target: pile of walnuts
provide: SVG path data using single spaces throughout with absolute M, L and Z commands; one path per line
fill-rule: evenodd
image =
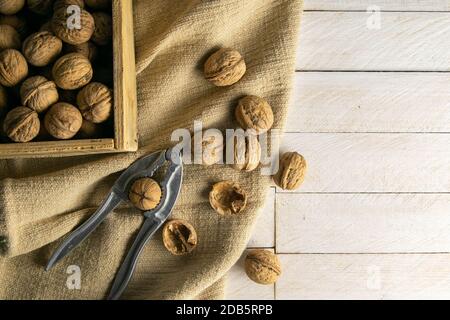
M 97 138 L 110 136 L 112 131 L 113 95 L 112 90 L 113 82 L 112 30 L 111 0 L 0 0 L 0 118 L 2 130 L 0 141 L 22 143 L 33 141 L 65 140 L 75 138 Z

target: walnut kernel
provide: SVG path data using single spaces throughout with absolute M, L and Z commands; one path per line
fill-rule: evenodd
M 6 87 L 12 87 L 16 85 L 22 81 L 28 74 L 28 65 L 23 55 L 18 51 L 14 49 L 7 49 L 0 52 L 0 84 Z
M 129 193 L 129 198 L 132 204 L 139 209 L 143 211 L 147 211 L 156 208 L 160 202 L 162 194 L 161 188 L 158 183 L 154 180 L 150 178 L 142 178 L 135 181 L 131 187 Z
M 268 102 L 264 99 L 256 96 L 246 96 L 240 100 L 237 107 L 235 111 L 235 115 L 238 122 L 241 127 L 245 129 L 251 129 L 255 130 L 256 134 L 261 134 L 266 132 L 272 128 L 274 121 L 274 117 L 272 109 Z
M 213 209 L 217 212 L 222 215 L 229 215 L 241 213 L 245 209 L 247 202 L 247 196 L 246 192 L 242 189 L 238 183 L 231 181 L 223 181 L 215 184 L 209 194 L 209 201 Z
M 6 24 L 1 24 L 0 27 L 0 50 L 7 49 L 15 49 L 19 50 L 21 46 L 21 42 L 19 33 L 11 26 Z
M 164 245 L 168 251 L 177 256 L 188 254 L 192 252 L 196 247 L 198 243 L 197 233 L 194 228 L 189 222 L 182 220 L 171 220 L 165 224 L 162 232 Z
M 97 12 L 92 14 L 95 22 L 95 30 L 92 36 L 92 41 L 99 45 L 107 45 L 111 41 L 112 37 L 112 20 L 111 15 L 101 12 Z
M 112 110 L 112 102 L 113 98 L 111 90 L 107 87 L 101 83 L 93 82 L 86 86 L 78 93 L 77 98 L 77 104 L 84 118 L 89 121 L 95 123 L 101 123 L 105 121 L 110 117 Z
M 277 256 L 273 253 L 267 250 L 260 250 L 254 250 L 249 252 L 245 260 L 245 269 L 246 273 L 250 279 L 259 284 L 267 285 L 275 283 L 281 274 L 281 267 L 280 262 Z
M 23 8 L 25 4 L 25 0 L 0 0 L 0 12 L 1 14 L 10 15 L 16 14 L 18 12 Z
M 15 142 L 22 142 L 20 143 L 28 142 L 32 140 L 39 134 L 40 126 L 40 121 L 38 115 L 35 111 L 25 107 L 18 107 L 11 110 L 7 115 L 4 121 L 3 126 L 4 131 L 11 140 Z
M 59 97 L 57 89 L 55 83 L 52 81 L 48 81 L 45 77 L 39 76 L 36 76 L 29 78 L 22 83 L 20 90 L 21 101 L 23 105 L 28 107 L 40 113 L 48 109 L 52 105 L 58 102 Z
M 95 24 L 94 19 L 90 13 L 81 8 L 80 19 L 81 28 L 77 28 L 67 25 L 71 18 L 72 13 L 68 13 L 66 9 L 58 9 L 54 14 L 52 21 L 52 27 L 55 35 L 65 42 L 73 45 L 80 44 L 86 42 L 90 40 L 94 32 L 95 28 Z
M 285 190 L 294 190 L 298 188 L 304 181 L 307 169 L 307 165 L 306 161 L 303 156 L 295 152 L 288 152 L 283 154 L 280 160 L 280 165 L 278 171 L 273 178 L 274 182 L 281 188 Z
M 206 62 L 204 66 L 204 72 L 205 78 L 217 86 L 229 86 L 237 82 L 242 78 L 246 71 L 246 66 L 245 62 L 243 58 L 239 52 L 235 50 L 227 48 L 222 48 L 210 56 Z
M 30 64 L 35 66 L 40 67 L 46 66 L 52 62 L 58 57 L 62 50 L 62 41 L 51 33 L 44 31 L 42 32 L 38 32 L 31 35 L 24 41 L 23 48 L 23 53 L 27 60 Z
M 55 104 L 50 108 L 45 117 L 44 122 L 46 128 L 49 134 L 58 139 L 71 139 L 77 134 L 81 127 L 82 123 L 82 118 L 81 114 L 77 108 L 70 104 L 62 102 Z
M 76 53 L 70 53 L 58 59 L 54 65 L 52 70 L 53 78 L 57 85 L 59 87 L 66 90 L 75 90 L 85 86 L 90 82 L 93 76 L 93 70 L 91 64 L 87 58 L 80 54 Z

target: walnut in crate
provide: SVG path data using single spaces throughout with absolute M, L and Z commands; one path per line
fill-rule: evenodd
M 86 42 L 90 40 L 94 32 L 95 28 L 95 24 L 94 19 L 90 13 L 83 9 L 80 10 L 79 26 L 76 25 L 76 22 L 73 17 L 73 13 L 68 13 L 66 9 L 58 9 L 54 14 L 52 20 L 52 28 L 56 36 L 65 42 L 73 45 L 80 44 Z
M 176 219 L 178 220 L 172 220 L 166 223 L 163 229 L 162 236 L 164 245 L 168 251 L 174 255 L 180 256 L 188 254 L 192 252 L 196 247 L 198 243 L 198 239 L 197 234 L 193 226 L 189 222 L 182 220 Z
M 275 254 L 270 251 L 266 250 L 259 249 L 257 250 L 253 250 L 249 252 L 245 260 L 245 269 L 246 273 L 250 279 L 259 284 L 267 285 L 274 284 L 277 280 L 281 273 L 281 267 L 280 262 L 278 258 Z
M 93 139 L 99 137 L 103 131 L 101 125 L 90 122 L 84 119 L 83 120 L 82 125 L 78 133 L 78 136 L 82 139 Z
M 25 57 L 30 64 L 34 66 L 41 67 L 46 66 L 55 60 L 60 54 L 62 50 L 62 41 L 51 33 L 49 32 L 44 31 L 40 32 L 34 33 L 27 38 L 24 42 L 22 51 Z
M 204 66 L 204 72 L 205 78 L 217 86 L 229 86 L 239 81 L 244 75 L 246 71 L 246 65 L 244 59 L 238 51 L 228 48 L 222 48 L 209 57 Z
M 98 10 L 110 8 L 111 6 L 111 0 L 85 0 L 87 6 L 91 7 L 90 8 Z
M 52 106 L 47 113 L 44 120 L 45 127 L 50 135 L 55 138 L 64 140 L 73 138 L 77 134 L 81 127 L 83 119 L 79 110 L 71 104 L 61 102 Z
M 27 6 L 31 11 L 40 15 L 46 15 L 51 12 L 53 4 L 53 0 L 27 0 Z
M 251 129 L 255 130 L 256 134 L 261 134 L 266 132 L 272 128 L 274 121 L 274 117 L 272 109 L 268 102 L 264 99 L 257 96 L 250 95 L 245 97 L 240 100 L 237 107 L 235 111 L 235 116 L 237 121 L 242 128 L 247 129 Z
M 85 5 L 84 0 L 56 0 L 54 3 L 53 8 L 54 12 L 55 12 L 61 9 L 67 10 L 68 7 L 73 5 L 77 6 L 82 9 L 86 8 L 85 7 Z
M 98 50 L 96 46 L 90 41 L 82 44 L 76 45 L 72 45 L 66 44 L 64 47 L 66 53 L 77 53 L 81 54 L 87 58 L 92 62 L 96 60 L 98 54 Z
M 248 171 L 252 171 L 256 169 L 259 165 L 261 158 L 261 146 L 256 135 L 248 135 L 244 134 L 234 137 L 234 156 L 233 167 L 238 170 Z
M 11 48 L 9 49 L 15 49 L 19 50 L 21 47 L 21 42 L 19 33 L 11 26 L 6 24 L 1 24 L 0 27 L 0 50 Z
M 160 187 L 158 183 L 154 180 L 150 178 L 142 178 L 135 181 L 131 187 L 129 193 L 129 199 L 134 206 L 139 209 L 143 211 L 147 211 L 156 208 L 160 202 L 162 196 L 162 192 Z
M 9 138 L 13 141 L 22 143 L 31 141 L 39 134 L 40 128 L 40 121 L 37 113 L 33 110 L 29 108 L 25 107 L 18 107 L 11 110 L 7 115 L 4 121 L 3 126 L 4 131 Z
M 8 106 L 8 95 L 6 89 L 2 86 L 0 84 L 0 116 L 2 116 L 6 110 Z
M 20 90 L 21 101 L 23 105 L 28 107 L 34 110 L 39 113 L 43 112 L 49 108 L 52 105 L 58 102 L 59 96 L 57 88 L 54 82 L 48 80 L 44 77 L 40 76 L 35 76 L 29 78 L 22 83 Z
M 12 87 L 16 85 L 22 81 L 28 74 L 28 65 L 26 60 L 24 56 L 18 51 L 14 49 L 7 49 L 0 52 L 0 84 L 6 87 Z
M 223 181 L 215 184 L 209 194 L 209 201 L 213 209 L 217 212 L 222 215 L 229 215 L 238 214 L 242 212 L 245 208 L 247 203 L 247 196 L 246 192 L 242 189 L 238 183 L 231 181 Z
M 111 15 L 103 12 L 97 12 L 92 14 L 95 22 L 95 30 L 92 36 L 92 41 L 98 45 L 107 45 L 112 39 L 112 20 Z
M 19 33 L 21 37 L 25 36 L 27 32 L 27 26 L 26 21 L 22 16 L 14 15 L 0 15 L 0 24 L 3 25 L 8 25 L 12 27 Z
M 44 31 L 48 32 L 53 33 L 53 31 L 51 21 L 48 21 L 41 25 L 41 26 L 39 30 L 39 32 L 44 32 Z
M 53 78 L 58 87 L 62 89 L 69 90 L 75 90 L 83 87 L 88 84 L 91 80 L 93 76 L 93 70 L 90 61 L 84 56 L 80 54 L 76 53 L 70 53 L 58 59 L 55 63 L 52 70 Z
M 100 123 L 104 122 L 109 119 L 112 111 L 112 106 L 113 96 L 111 90 L 106 86 L 100 83 L 95 82 L 89 84 L 80 91 L 77 96 L 77 104 L 84 118 L 89 121 L 95 123 Z
M 10 15 L 16 14 L 18 12 L 23 8 L 25 4 L 25 0 L 0 0 L 0 12 L 1 14 Z
M 288 152 L 283 154 L 280 160 L 280 165 L 277 173 L 273 177 L 274 182 L 281 188 L 285 190 L 294 190 L 299 188 L 304 181 L 307 169 L 307 165 L 306 161 L 303 156 L 296 152 Z

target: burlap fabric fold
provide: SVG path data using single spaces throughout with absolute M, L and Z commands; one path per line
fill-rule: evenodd
M 139 114 L 138 120 L 140 149 L 138 153 L 52 159 L 16 160 L 0 160 L 0 299 L 103 299 L 107 294 L 115 274 L 143 219 L 141 213 L 128 205 L 121 206 L 79 247 L 49 272 L 43 271 L 47 260 L 64 236 L 94 212 L 122 170 L 143 154 L 170 146 L 170 135 L 177 128 L 192 128 L 194 120 L 201 120 L 205 128 L 234 128 L 233 111 L 237 98 L 247 94 L 253 94 L 265 97 L 273 107 L 275 115 L 275 128 L 283 127 L 292 85 L 298 29 L 302 4 L 300 0 L 134 0 Z M 188 219 L 198 231 L 199 245 L 192 255 L 181 257 L 170 256 L 163 245 L 160 231 L 146 246 L 134 276 L 123 298 L 128 299 L 154 299 L 219 298 L 223 296 L 224 276 L 244 250 L 259 210 L 263 205 L 269 178 L 256 172 L 242 173 L 221 164 L 206 168 L 198 165 L 186 165 L 184 184 L 172 217 Z M 224 88 L 213 87 L 202 76 L 202 64 L 212 49 L 224 46 L 236 48 L 245 56 L 248 70 L 244 78 L 235 86 Z M 249 202 L 244 214 L 231 217 L 221 217 L 211 209 L 208 200 L 208 191 L 213 183 L 225 179 L 238 180 L 249 193 Z M 67 285 L 73 266 L 79 267 L 81 283 L 80 290 Z

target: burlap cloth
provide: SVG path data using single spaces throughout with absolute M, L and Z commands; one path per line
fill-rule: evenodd
M 139 153 L 53 159 L 0 161 L 0 247 L 2 254 L 0 261 L 0 299 L 104 299 L 109 290 L 112 281 L 128 247 L 143 220 L 141 213 L 128 205 L 119 208 L 79 247 L 48 273 L 43 270 L 49 257 L 64 236 L 93 212 L 107 193 L 118 174 L 142 154 L 169 146 L 171 132 L 178 128 L 191 128 L 194 120 L 202 120 L 205 128 L 234 128 L 233 112 L 236 99 L 246 94 L 255 94 L 267 98 L 275 112 L 275 128 L 281 128 L 284 122 L 292 85 L 298 29 L 302 5 L 301 0 L 137 0 L 134 4 L 137 65 L 140 149 Z M 140 260 L 135 274 L 123 298 L 130 299 L 147 299 L 222 298 L 224 276 L 241 255 L 251 234 L 259 209 L 263 204 L 270 178 L 262 176 L 257 172 L 242 173 L 222 165 L 207 168 L 188 164 L 185 171 L 184 185 L 172 217 L 188 219 L 198 231 L 199 245 L 192 255 L 181 257 L 171 256 L 163 246 L 160 232 L 149 242 Z M 211 50 L 222 46 L 235 47 L 245 56 L 248 68 L 246 75 L 238 84 L 227 88 L 216 88 L 202 78 L 202 64 Z M 210 208 L 207 195 L 211 184 L 224 179 L 238 180 L 248 192 L 250 200 L 244 214 L 231 217 L 221 217 Z M 79 266 L 81 271 L 81 290 L 70 290 L 66 285 L 69 265 Z

